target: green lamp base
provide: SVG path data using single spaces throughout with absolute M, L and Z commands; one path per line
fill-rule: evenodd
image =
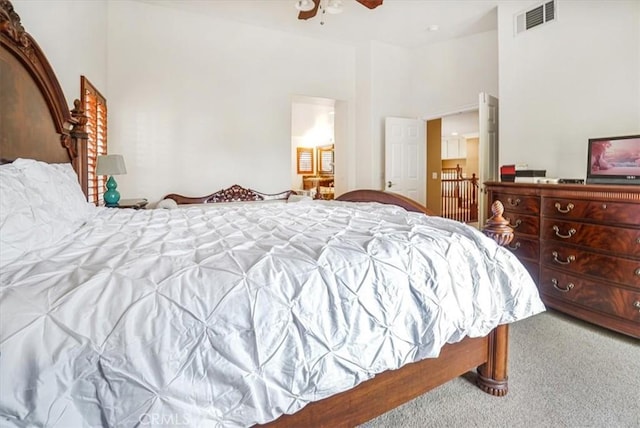
M 103 194 L 104 201 L 106 206 L 117 206 L 120 199 L 120 193 L 116 190 L 117 184 L 113 176 L 110 176 L 106 183 L 107 191 Z

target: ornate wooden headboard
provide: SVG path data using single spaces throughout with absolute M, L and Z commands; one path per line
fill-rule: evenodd
M 85 129 L 86 120 L 79 101 L 74 101 L 74 109 L 70 111 L 57 77 L 41 49 L 29 33 L 25 31 L 10 1 L 0 0 L 0 81 L 0 92 L 2 96 L 0 103 L 0 157 L 5 161 L 10 161 L 19 157 L 35 159 L 47 162 L 72 162 L 83 190 L 87 194 L 87 160 L 86 151 L 87 135 Z
M 289 190 L 273 194 L 269 194 L 256 191 L 252 189 L 248 189 L 236 184 L 229 187 L 205 196 L 191 197 L 178 194 L 169 194 L 163 197 L 163 199 L 172 199 L 178 204 L 198 204 L 228 202 L 251 201 L 276 200 L 287 200 L 289 196 L 298 194 L 295 191 Z

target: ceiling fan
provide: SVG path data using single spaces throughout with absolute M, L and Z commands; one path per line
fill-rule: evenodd
M 321 0 L 296 0 L 296 8 L 299 12 L 298 19 L 305 20 L 312 18 L 317 14 L 319 9 L 323 9 L 323 11 L 334 14 L 342 12 L 342 0 L 328 0 L 326 6 L 321 6 Z M 383 0 L 354 0 L 371 10 L 379 6 L 383 3 Z

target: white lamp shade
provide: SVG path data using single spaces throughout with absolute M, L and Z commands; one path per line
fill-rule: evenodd
M 118 154 L 112 154 L 110 155 L 102 155 L 97 157 L 96 175 L 117 175 L 126 174 L 126 168 L 123 156 Z

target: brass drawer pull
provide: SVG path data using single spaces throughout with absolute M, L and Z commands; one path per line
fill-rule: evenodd
M 555 278 L 552 278 L 551 281 L 555 289 L 556 289 L 561 292 L 566 293 L 570 291 L 570 290 L 574 288 L 574 284 L 572 283 L 567 284 L 566 288 L 563 288 L 559 287 L 558 282 Z
M 571 238 L 577 231 L 573 228 L 572 228 L 568 231 L 568 235 L 563 235 L 559 233 L 559 227 L 554 225 L 553 228 L 553 229 L 558 237 L 565 239 Z
M 521 225 L 522 221 L 521 219 L 517 219 L 514 224 L 509 223 L 508 226 L 512 228 L 513 229 L 515 229 Z
M 515 251 L 519 249 L 521 245 L 520 242 L 516 242 L 515 245 L 511 246 L 512 245 L 507 245 L 507 248 L 513 251 Z
M 513 199 L 509 197 L 507 200 L 507 201 L 509 205 L 514 207 L 518 206 L 521 202 L 522 201 L 518 198 L 517 197 L 514 201 Z
M 559 213 L 568 213 L 573 209 L 575 208 L 574 204 L 570 203 L 568 203 L 566 209 L 562 209 L 561 206 L 562 205 L 558 202 L 555 203 L 555 207 Z
M 633 305 L 633 306 L 639 310 L 640 313 L 640 301 L 635 301 Z
M 570 264 L 571 262 L 575 261 L 575 257 L 574 255 L 570 255 L 570 256 L 566 258 L 566 261 L 563 261 L 558 258 L 559 255 L 558 252 L 554 251 L 553 250 L 552 254 L 554 261 L 559 264 L 566 265 Z
M 640 276 L 640 267 L 638 267 L 635 271 L 634 273 L 636 276 Z

